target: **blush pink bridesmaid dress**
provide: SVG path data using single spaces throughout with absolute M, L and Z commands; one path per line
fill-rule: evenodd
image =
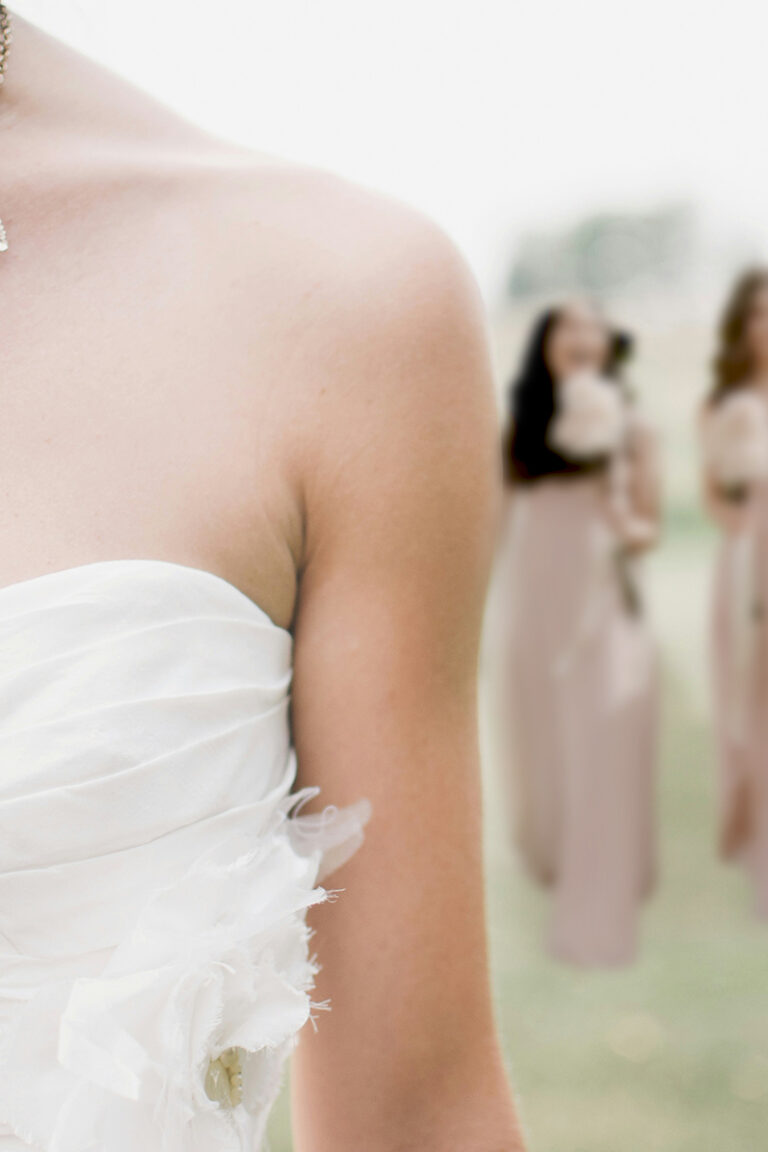
M 553 889 L 549 947 L 558 958 L 580 965 L 618 965 L 630 962 L 636 954 L 638 907 L 654 883 L 654 828 L 653 803 L 657 689 L 654 647 L 644 614 L 633 610 L 616 559 L 616 543 L 605 514 L 605 478 L 593 474 L 576 477 L 547 477 L 516 488 L 513 498 L 508 600 L 509 722 L 513 808 L 517 842 L 525 865 L 536 880 Z
M 768 598 L 768 485 L 761 483 L 753 491 L 750 528 L 742 533 L 723 536 L 715 571 L 713 610 L 713 670 L 714 710 L 718 755 L 718 829 L 720 849 L 724 858 L 742 861 L 752 878 L 756 913 L 768 920 L 768 636 L 766 629 Z

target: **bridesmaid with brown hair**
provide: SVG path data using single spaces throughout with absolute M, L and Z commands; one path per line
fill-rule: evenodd
M 637 557 L 655 544 L 660 523 L 656 436 L 630 404 L 619 370 L 632 344 L 626 336 L 612 332 L 592 306 L 576 303 L 545 313 L 536 324 L 519 376 L 511 389 L 511 421 L 504 452 L 512 497 L 508 610 L 508 715 L 513 767 L 512 797 L 518 846 L 531 876 L 554 891 L 549 946 L 557 957 L 581 965 L 623 964 L 635 957 L 637 908 L 652 886 L 654 869 L 653 812 L 656 677 L 653 648 L 643 609 Z
M 703 406 L 700 421 L 703 461 L 704 497 L 707 511 L 721 531 L 721 543 L 715 573 L 713 609 L 713 688 L 718 750 L 718 834 L 721 856 L 742 861 L 754 879 L 757 914 L 768 919 L 768 635 L 764 610 L 768 596 L 768 268 L 750 269 L 738 279 L 725 306 L 719 330 L 719 345 L 714 363 L 714 384 Z

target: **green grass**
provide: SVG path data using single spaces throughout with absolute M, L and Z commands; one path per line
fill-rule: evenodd
M 635 967 L 617 972 L 582 972 L 558 965 L 541 954 L 540 939 L 546 913 L 545 902 L 522 881 L 514 862 L 498 844 L 489 861 L 490 918 L 494 977 L 499 1022 L 533 1149 L 566 1152 L 739 1152 L 762 1147 L 768 1103 L 768 1005 L 764 994 L 768 931 L 753 920 L 743 878 L 721 867 L 714 858 L 709 733 L 687 706 L 682 686 L 667 678 L 663 744 L 663 773 L 660 802 L 662 860 L 659 891 L 644 916 L 643 949 Z

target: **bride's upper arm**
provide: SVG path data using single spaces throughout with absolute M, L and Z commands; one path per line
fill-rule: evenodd
M 388 215 L 356 285 L 334 314 L 335 335 L 318 364 L 317 390 L 309 407 L 304 480 L 306 543 L 296 624 L 293 724 L 302 784 L 320 785 L 324 802 L 343 804 L 367 796 L 373 808 L 364 846 L 330 883 L 345 889 L 339 899 L 314 914 L 315 942 L 322 968 L 316 995 L 332 1004 L 300 1044 L 295 1075 L 297 1148 L 321 1152 L 360 1149 L 471 1147 L 476 1152 L 512 1147 L 512 1114 L 493 1031 L 488 984 L 482 885 L 481 814 L 476 721 L 476 669 L 481 618 L 498 509 L 499 483 L 497 428 L 482 310 L 474 284 L 453 248 L 435 229 L 409 219 L 392 229 Z

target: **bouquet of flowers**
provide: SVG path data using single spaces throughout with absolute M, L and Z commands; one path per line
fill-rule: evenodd
M 624 429 L 624 413 L 621 395 L 615 383 L 607 379 L 584 371 L 564 380 L 558 391 L 556 412 L 549 429 L 548 439 L 549 445 L 567 459 L 576 462 L 583 462 L 612 453 L 619 447 Z
M 768 407 L 760 397 L 747 389 L 740 389 L 728 395 L 707 413 L 703 429 L 703 447 L 705 466 L 727 498 L 737 501 L 745 499 L 754 484 L 768 477 Z

